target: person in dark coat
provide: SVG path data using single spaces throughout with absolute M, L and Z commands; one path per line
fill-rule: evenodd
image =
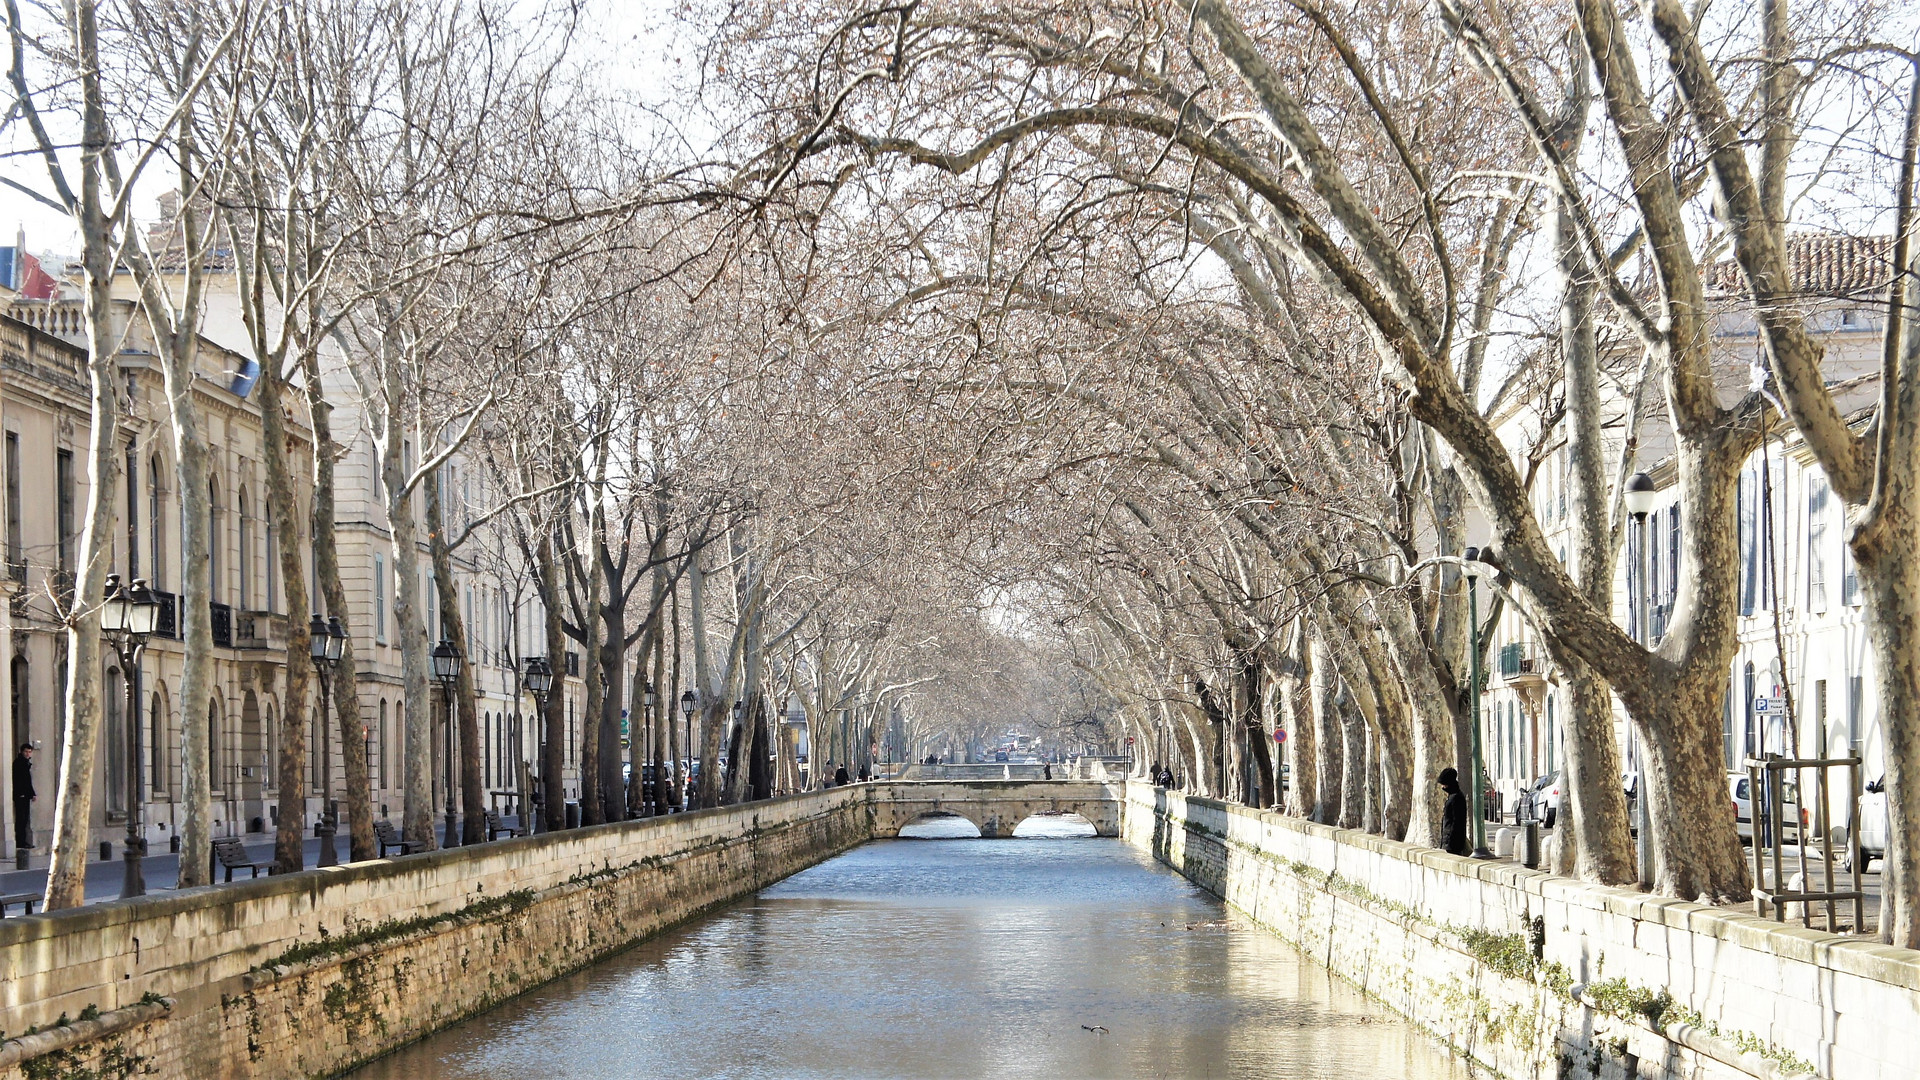
M 30 743 L 23 743 L 19 748 L 12 765 L 12 800 L 13 804 L 16 848 L 31 849 L 33 845 L 32 818 L 32 807 L 38 796 L 32 781 L 31 763 L 34 750 Z
M 1161 775 L 1162 765 L 1158 762 L 1154 762 L 1150 768 L 1149 777 L 1151 783 L 1156 786 L 1163 786 Z
M 1470 850 L 1467 834 L 1468 807 L 1459 783 L 1457 769 L 1449 767 L 1442 770 L 1437 777 L 1437 785 L 1447 793 L 1443 814 L 1443 847 L 1448 853 L 1466 856 Z
M 851 781 L 847 769 L 843 766 L 837 768 L 834 776 L 833 783 L 833 787 L 840 787 L 848 785 Z

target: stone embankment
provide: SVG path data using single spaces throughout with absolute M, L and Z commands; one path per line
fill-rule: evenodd
M 1134 784 L 1128 786 L 1124 836 L 1465 1055 L 1508 1080 L 1586 1078 L 1907 1080 L 1920 1074 L 1920 953 L 1762 920 L 1745 913 L 1580 883 L 1504 863 L 1484 863 L 1364 834 Z
M 604 826 L 109 903 L 55 915 L 0 919 L 0 1079 L 331 1076 L 864 842 L 874 833 L 871 792 L 853 787 L 774 801 Z

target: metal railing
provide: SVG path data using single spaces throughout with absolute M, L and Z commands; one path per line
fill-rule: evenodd
M 1823 904 L 1826 932 L 1841 933 L 1836 905 L 1851 900 L 1854 911 L 1851 933 L 1865 932 L 1865 889 L 1861 880 L 1865 867 L 1860 838 L 1861 756 L 1786 758 L 1775 755 L 1747 758 L 1753 838 L 1754 903 L 1757 917 L 1786 921 L 1789 908 L 1798 904 L 1798 917 L 1804 927 L 1812 928 L 1814 907 Z M 1851 889 L 1836 888 L 1834 848 L 1829 811 L 1829 772 L 1844 768 L 1849 820 L 1845 842 L 1850 856 L 1842 873 L 1851 877 Z M 1813 778 L 1814 802 L 1809 808 L 1804 801 L 1809 772 Z M 1795 855 L 1786 854 L 1788 835 L 1795 839 Z M 1815 869 L 1826 888 L 1812 888 Z M 1783 875 L 1796 868 L 1797 885 Z M 1816 849 L 1810 862 L 1809 847 Z
M 1498 654 L 1498 670 L 1502 678 L 1512 678 L 1523 675 L 1535 675 L 1544 673 L 1544 662 L 1530 643 L 1515 642 L 1501 647 Z
M 232 647 L 234 643 L 233 630 L 233 610 L 231 606 L 220 602 L 210 602 L 210 611 L 213 642 L 216 647 Z

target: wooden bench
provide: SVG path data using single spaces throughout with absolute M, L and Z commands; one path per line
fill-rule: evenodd
M 506 827 L 503 822 L 503 817 L 497 810 L 489 809 L 485 814 L 487 838 L 489 842 L 496 840 L 503 833 L 511 837 L 519 835 L 518 830 Z
M 379 857 L 386 858 L 388 848 L 398 848 L 402 855 L 411 854 L 423 849 L 421 845 L 404 839 L 395 825 L 390 821 L 384 819 L 374 822 L 374 831 L 379 847 Z
M 272 863 L 253 861 L 241 840 L 236 837 L 228 837 L 213 840 L 212 851 L 219 865 L 225 869 L 225 882 L 232 882 L 235 870 L 242 869 L 250 870 L 252 877 L 257 878 L 260 869 L 272 869 Z
M 9 907 L 19 903 L 23 908 L 23 914 L 29 915 L 33 913 L 33 907 L 42 900 L 42 894 L 28 892 L 0 895 L 0 918 L 4 918 Z

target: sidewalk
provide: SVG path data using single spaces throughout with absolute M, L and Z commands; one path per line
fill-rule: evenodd
M 119 899 L 124 875 L 122 846 L 116 843 L 110 860 L 90 859 L 87 865 L 85 899 L 88 904 Z M 8 869 L 0 873 L 0 894 L 30 893 L 44 894 L 47 874 L 47 855 L 42 851 L 34 851 L 27 870 Z M 146 890 L 151 893 L 174 888 L 178 880 L 179 855 L 163 851 L 149 854 L 142 862 Z M 259 833 L 240 837 L 252 861 L 270 862 L 273 856 L 274 838 L 272 833 Z M 316 865 L 320 850 L 320 839 L 309 837 L 304 844 L 304 866 L 309 869 Z M 347 862 L 349 843 L 344 823 L 334 840 L 338 861 Z M 225 873 L 216 863 L 214 870 L 214 883 L 224 883 Z M 504 815 L 503 823 L 512 826 L 518 823 L 516 815 Z M 248 880 L 251 874 L 240 870 L 235 877 L 235 882 Z M 440 832 L 441 821 L 436 821 L 436 837 Z

